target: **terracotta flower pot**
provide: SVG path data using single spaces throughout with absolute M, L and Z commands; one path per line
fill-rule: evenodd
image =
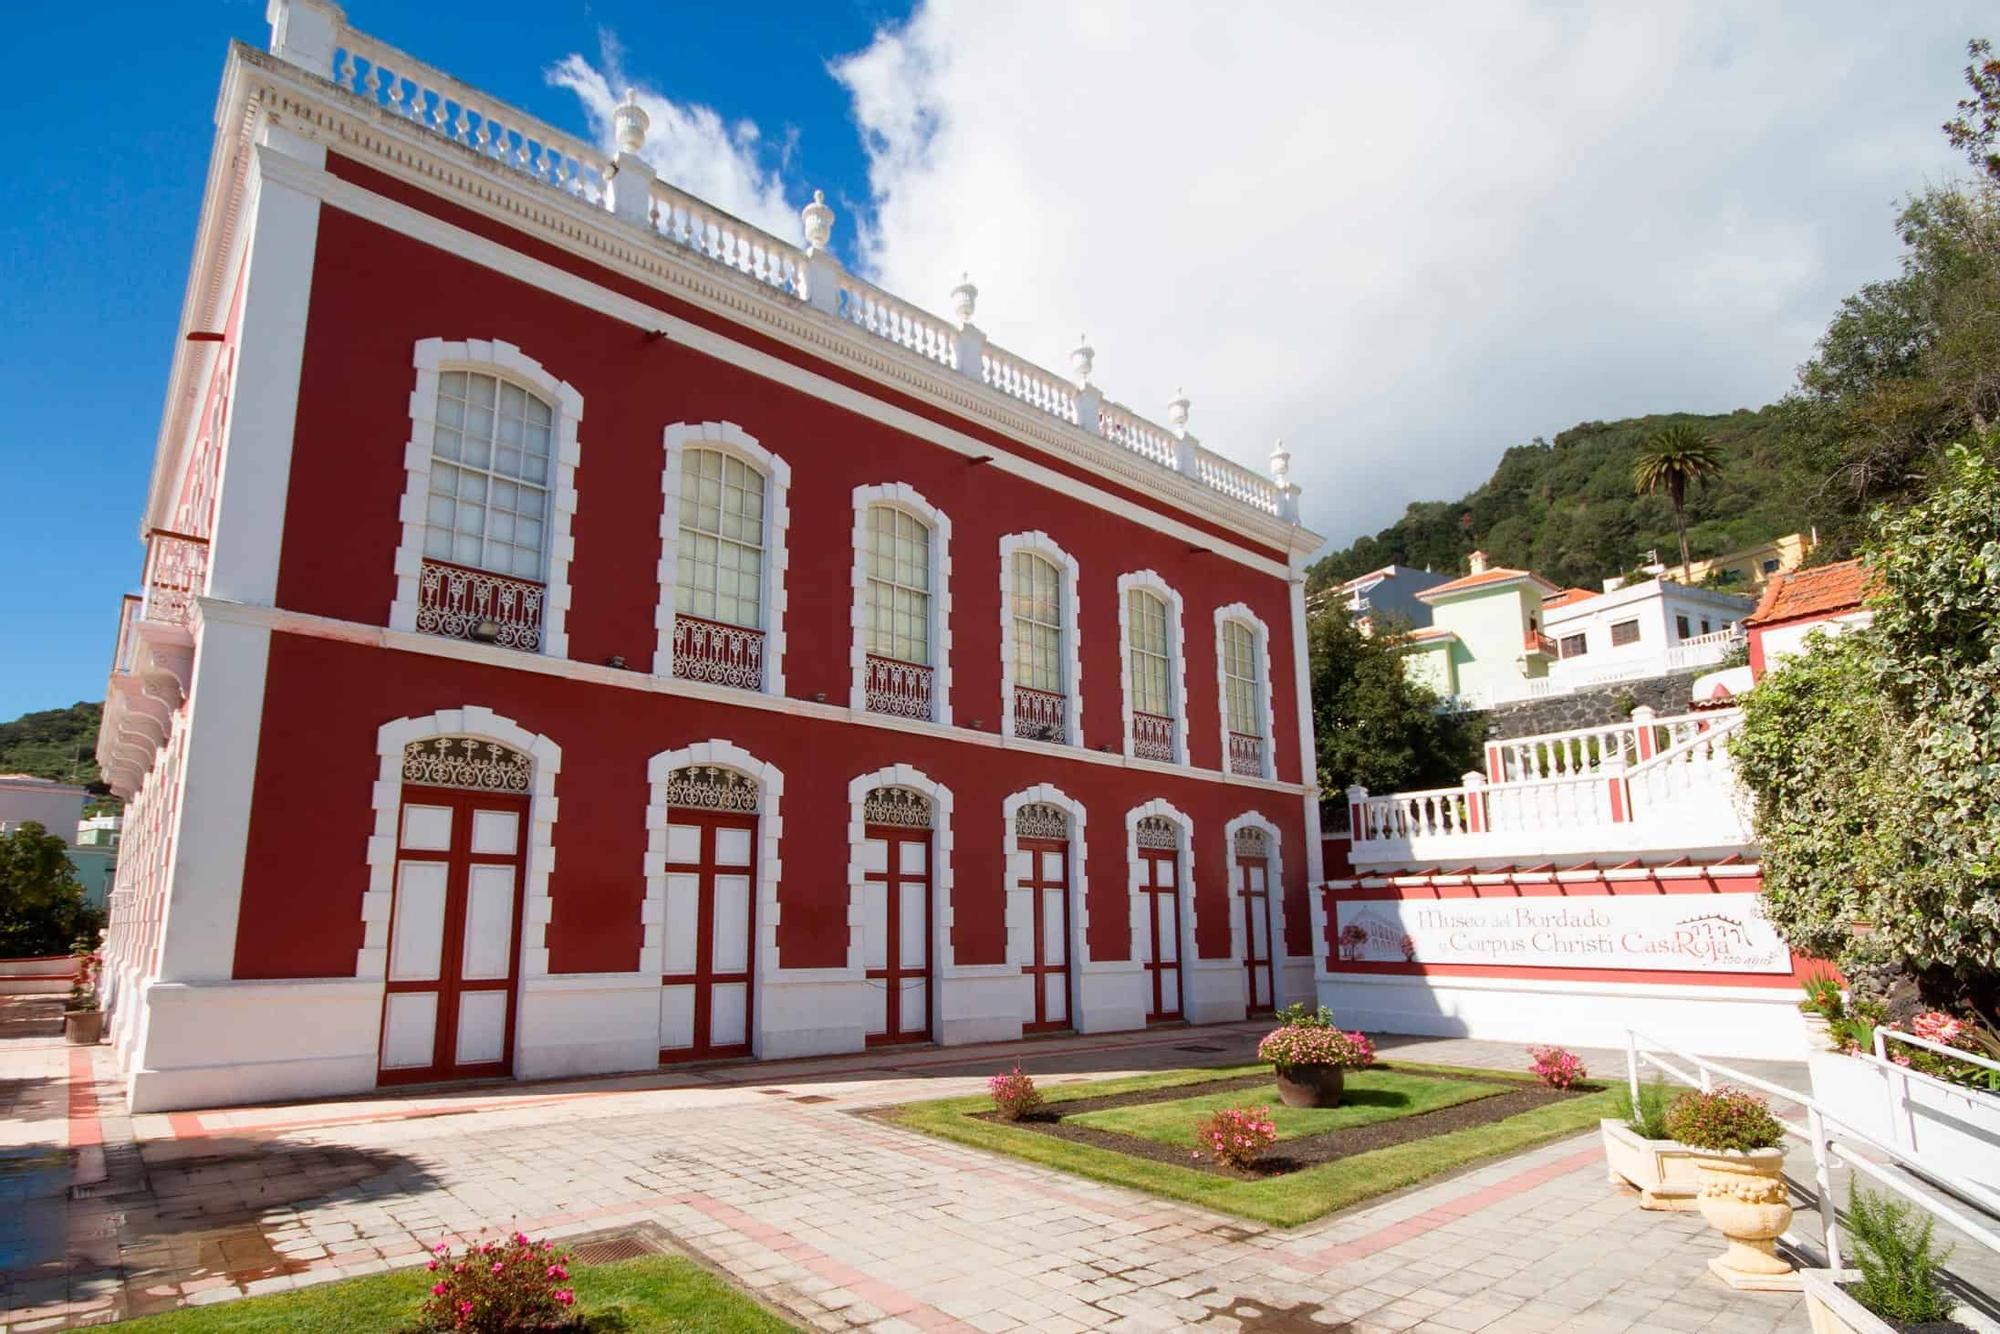
M 1726 1252 L 1709 1260 L 1710 1270 L 1734 1288 L 1797 1291 L 1801 1281 L 1792 1266 L 1775 1253 L 1774 1241 L 1790 1224 L 1793 1214 L 1782 1175 L 1784 1150 L 1770 1148 L 1746 1151 L 1695 1150 L 1700 1183 L 1698 1207 L 1705 1220 L 1723 1234 L 1729 1243 Z
M 1337 1065 L 1302 1065 L 1275 1068 L 1276 1083 L 1281 1100 L 1286 1106 L 1330 1108 L 1338 1106 L 1344 1089 L 1344 1069 Z
M 102 1041 L 104 1014 L 102 1010 L 75 1010 L 65 1012 L 65 1038 L 68 1043 L 74 1045 L 93 1045 Z

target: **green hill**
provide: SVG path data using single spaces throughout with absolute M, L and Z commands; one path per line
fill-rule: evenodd
M 0 725 L 0 773 L 23 773 L 71 783 L 96 784 L 102 780 L 94 756 L 102 710 L 101 702 L 78 702 L 67 708 L 32 712 Z
M 1673 414 L 1578 424 L 1553 438 L 1508 448 L 1489 479 L 1456 502 L 1416 502 L 1391 526 L 1323 557 L 1308 570 L 1312 588 L 1337 583 L 1390 563 L 1445 571 L 1463 571 L 1467 554 L 1483 547 L 1498 565 L 1533 569 L 1558 583 L 1596 588 L 1603 578 L 1635 569 L 1649 548 L 1671 564 L 1679 550 L 1666 497 L 1634 494 L 1631 469 L 1645 439 L 1668 423 L 1687 422 L 1706 432 L 1725 457 L 1724 474 L 1689 496 L 1689 546 L 1697 559 L 1841 520 L 1845 496 L 1825 483 L 1781 406 L 1715 416 Z

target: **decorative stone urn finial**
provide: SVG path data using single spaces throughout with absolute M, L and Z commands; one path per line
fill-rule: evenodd
M 1273 476 L 1281 485 L 1286 483 L 1291 463 L 1291 455 L 1280 438 L 1275 442 L 1269 461 Z
M 622 153 L 638 154 L 643 147 L 650 122 L 649 116 L 638 103 L 636 90 L 628 88 L 623 102 L 615 109 L 613 117 L 616 140 Z
M 815 189 L 812 202 L 802 209 L 801 214 L 807 243 L 814 250 L 824 249 L 828 244 L 835 219 L 835 212 L 825 204 L 823 191 Z
M 963 325 L 971 321 L 975 312 L 978 289 L 969 278 L 969 273 L 961 273 L 961 283 L 952 289 L 951 294 L 954 312 L 959 323 Z
M 1177 436 L 1185 436 L 1189 416 L 1190 402 L 1184 390 L 1177 387 L 1175 397 L 1168 403 L 1168 423 Z
M 1075 381 L 1080 388 L 1088 386 L 1094 363 L 1094 350 L 1089 344 L 1087 334 L 1082 334 L 1076 347 L 1071 351 L 1070 358 Z

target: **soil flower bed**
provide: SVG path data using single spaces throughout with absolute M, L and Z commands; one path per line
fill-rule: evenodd
M 1181 1070 L 1049 1089 L 1039 1110 L 1014 1122 L 995 1115 L 992 1100 L 979 1096 L 907 1104 L 876 1113 L 897 1125 L 1279 1226 L 1293 1225 L 1473 1163 L 1593 1128 L 1608 1109 L 1610 1094 L 1592 1084 L 1559 1091 L 1512 1072 L 1398 1063 L 1351 1072 L 1343 1105 L 1333 1108 L 1271 1107 L 1276 1143 L 1246 1170 L 1217 1165 L 1198 1150 L 1197 1125 L 1219 1110 L 1269 1105 L 1272 1076 L 1265 1066 Z

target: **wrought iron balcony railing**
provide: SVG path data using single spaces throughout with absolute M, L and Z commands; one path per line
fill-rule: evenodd
M 1132 727 L 1134 756 L 1138 758 L 1172 763 L 1176 758 L 1175 733 L 1175 721 L 1169 717 L 1134 710 Z
M 756 691 L 764 688 L 763 654 L 766 634 L 761 630 L 722 623 L 677 612 L 674 622 L 672 672 L 676 678 Z
M 866 698 L 868 711 L 892 716 L 928 720 L 933 719 L 933 668 L 869 653 L 866 662 Z
M 1228 771 L 1236 776 L 1263 777 L 1266 772 L 1265 739 L 1260 736 L 1231 731 L 1228 740 Z
M 181 627 L 190 626 L 196 598 L 205 591 L 208 565 L 208 544 L 207 539 L 156 528 L 149 533 L 143 604 L 139 617 L 144 621 Z
M 416 628 L 425 633 L 535 652 L 541 651 L 545 585 L 426 557 L 421 567 Z
M 1040 740 L 1066 744 L 1070 739 L 1067 734 L 1067 699 L 1063 694 L 1016 685 L 1014 689 L 1014 710 L 1013 733 L 1018 738 Z

